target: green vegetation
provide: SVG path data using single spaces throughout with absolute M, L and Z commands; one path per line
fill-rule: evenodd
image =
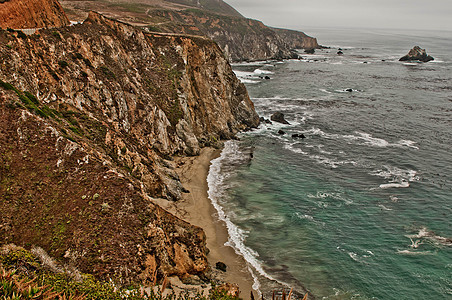
M 19 38 L 23 39 L 27 39 L 28 37 L 24 32 L 19 30 L 18 32 L 17 30 L 18 36 Z
M 57 31 L 53 31 L 52 34 L 57 40 L 62 40 L 60 33 Z
M 8 245 L 4 246 L 0 254 L 0 295 L 5 299 L 66 299 L 79 300 L 83 299 L 104 300 L 119 300 L 123 299 L 138 300 L 234 300 L 239 299 L 227 295 L 225 291 L 220 289 L 213 289 L 209 295 L 191 295 L 187 293 L 178 295 L 173 293 L 163 296 L 168 282 L 166 278 L 158 289 L 146 288 L 136 288 L 132 286 L 128 288 L 120 288 L 109 282 L 100 281 L 88 274 L 82 274 L 75 270 L 69 271 L 69 268 L 62 268 L 41 249 L 37 247 L 32 253 L 20 247 Z

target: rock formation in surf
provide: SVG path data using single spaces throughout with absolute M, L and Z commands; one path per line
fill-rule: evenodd
M 427 54 L 425 49 L 421 49 L 419 46 L 415 46 L 410 50 L 408 54 L 399 59 L 399 61 L 413 61 L 428 62 L 434 60 L 434 59 L 432 56 L 428 55 Z

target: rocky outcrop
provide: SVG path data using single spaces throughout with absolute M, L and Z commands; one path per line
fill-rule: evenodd
M 69 25 L 69 21 L 64 12 L 61 6 L 57 0 L 9 0 L 7 1 L 0 1 L 0 28 L 4 29 L 9 28 L 17 29 L 36 28 L 59 27 Z
M 0 244 L 15 243 L 21 246 L 34 245 L 42 247 L 53 256 L 91 274 L 123 284 L 134 282 L 154 282 L 170 275 L 184 277 L 205 272 L 207 268 L 205 237 L 202 230 L 173 216 L 154 204 L 153 198 L 178 199 L 183 189 L 173 168 L 172 155 L 195 155 L 200 148 L 224 138 L 233 137 L 238 131 L 257 126 L 259 120 L 243 84 L 237 79 L 219 47 L 211 40 L 177 35 L 152 35 L 125 24 L 108 19 L 92 12 L 84 24 L 49 30 L 40 30 L 39 35 L 23 36 L 16 32 L 0 31 L 0 143 L 0 197 L 5 200 L 0 203 Z
M 421 49 L 419 46 L 415 46 L 410 50 L 408 54 L 399 59 L 399 61 L 413 61 L 428 62 L 434 60 L 434 59 L 432 56 L 428 55 L 427 54 L 425 49 Z
M 288 124 L 290 123 L 286 120 L 285 119 L 284 114 L 280 112 L 275 112 L 273 115 L 272 113 L 271 120 L 282 124 Z

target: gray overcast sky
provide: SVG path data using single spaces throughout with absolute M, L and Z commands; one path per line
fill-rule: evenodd
M 263 21 L 266 25 L 296 29 L 302 29 L 306 27 L 333 27 L 331 26 L 366 28 L 422 29 L 441 30 L 452 30 L 452 0 L 275 0 L 223 0 L 235 8 L 246 17 Z

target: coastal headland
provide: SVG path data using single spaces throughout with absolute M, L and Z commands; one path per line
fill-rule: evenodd
M 181 22 L 173 22 L 175 12 L 158 10 L 154 13 L 173 21 L 154 32 L 145 23 L 139 26 L 110 18 L 96 12 L 90 12 L 82 23 L 67 26 L 67 19 L 57 1 L 34 0 L 13 23 L 4 17 L 0 32 L 0 140 L 0 211 L 0 243 L 3 257 L 9 257 L 16 245 L 28 251 L 38 249 L 65 267 L 119 287 L 165 285 L 168 278 L 177 278 L 184 284 L 205 286 L 205 282 L 230 283 L 238 285 L 244 298 L 249 296 L 253 282 L 245 261 L 229 247 L 225 246 L 228 236 L 225 226 L 215 216 L 215 211 L 207 196 L 207 177 L 210 161 L 217 156 L 223 140 L 234 138 L 237 133 L 259 126 L 259 118 L 244 86 L 233 73 L 228 60 L 290 58 L 298 46 L 315 47 L 317 42 L 300 33 L 269 29 L 262 24 L 248 21 L 224 5 L 222 12 L 203 9 L 209 20 L 221 16 L 231 21 L 230 30 L 236 30 L 236 23 L 247 22 L 251 28 L 261 28 L 281 43 L 279 32 L 291 37 L 281 45 L 267 45 L 268 49 L 254 57 L 245 57 L 241 49 L 232 49 L 229 45 L 242 38 L 243 33 L 236 32 L 236 38 L 224 43 L 212 41 L 209 37 L 210 26 L 197 24 L 199 30 L 189 31 L 166 27 Z M 20 0 L 0 2 L 0 9 L 20 7 Z M 41 4 L 53 8 L 40 15 L 30 13 Z M 17 268 L 30 261 L 12 260 L 5 268 Z M 226 272 L 214 269 L 217 262 L 226 264 Z M 20 30 L 31 27 L 38 30 L 29 36 Z M 183 14 L 199 14 L 184 7 Z

